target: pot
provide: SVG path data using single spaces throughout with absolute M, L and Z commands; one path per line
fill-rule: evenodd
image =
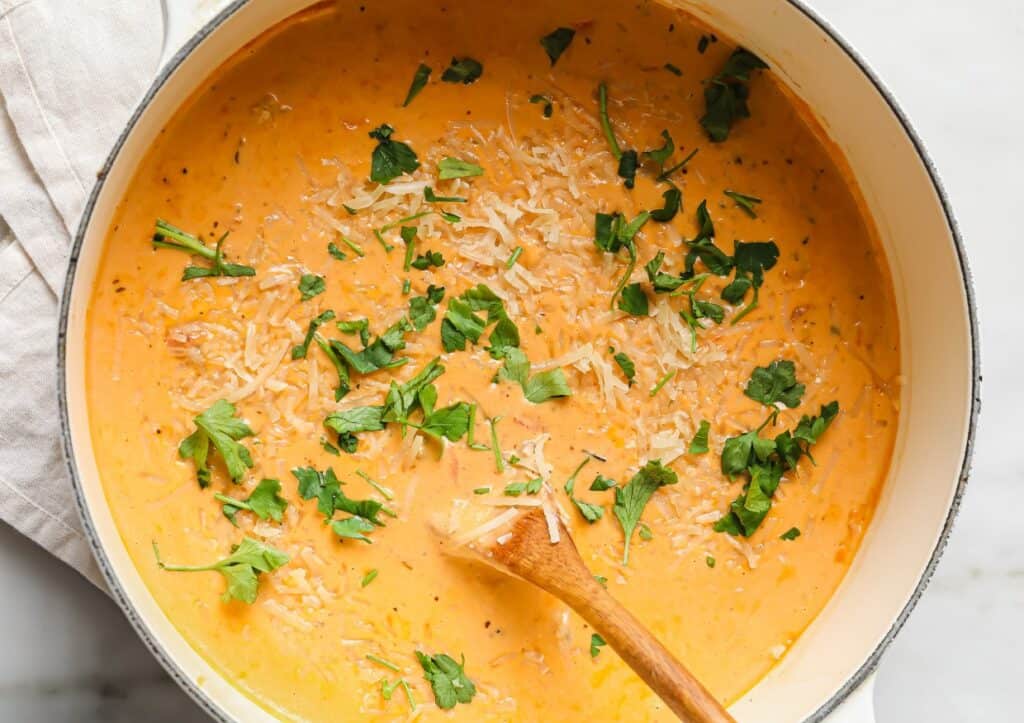
M 813 111 L 851 169 L 880 234 L 895 286 L 904 372 L 899 430 L 891 468 L 873 519 L 849 571 L 829 603 L 783 659 L 760 683 L 730 708 L 741 721 L 871 720 L 871 678 L 879 658 L 905 621 L 936 566 L 964 490 L 977 412 L 980 379 L 975 312 L 964 252 L 951 211 L 935 171 L 904 114 L 860 58 L 824 21 L 796 0 L 666 0 L 690 12 L 764 58 L 776 74 Z M 268 712 L 241 693 L 191 647 L 154 601 L 131 561 L 108 509 L 93 452 L 86 401 L 84 347 L 86 314 L 104 240 L 116 206 L 143 155 L 168 118 L 224 60 L 268 28 L 317 0 L 234 0 L 169 59 L 121 134 L 92 192 L 76 235 L 63 296 L 59 345 L 61 415 L 65 450 L 85 528 L 112 594 L 146 644 L 183 689 L 216 720 L 271 721 Z M 169 32 L 181 34 L 196 25 L 187 1 L 167 3 Z

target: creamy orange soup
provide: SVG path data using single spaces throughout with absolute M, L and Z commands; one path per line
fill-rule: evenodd
M 280 718 L 317 720 L 440 717 L 439 703 L 461 720 L 669 720 L 670 712 L 607 647 L 591 650 L 592 630 L 557 601 L 529 585 L 443 553 L 444 532 L 538 504 L 564 517 L 589 568 L 725 703 L 738 699 L 782 657 L 826 603 L 856 554 L 887 470 L 898 414 L 899 347 L 893 295 L 884 259 L 848 174 L 814 122 L 767 70 L 721 79 L 735 45 L 682 15 L 649 2 L 398 2 L 321 6 L 270 31 L 222 66 L 166 126 L 140 165 L 109 233 L 89 315 L 88 376 L 92 432 L 107 499 L 129 551 L 153 596 L 191 644 L 240 689 Z M 401 408 L 411 425 L 389 422 L 340 440 L 325 418 L 385 404 L 391 382 L 404 384 L 439 357 L 435 410 Z M 200 415 L 221 401 L 250 427 L 235 484 L 217 447 L 209 447 L 209 486 L 200 485 L 196 458 L 178 451 Z M 205 566 L 225 558 L 246 537 L 283 555 L 226 603 L 224 575 L 160 569 L 152 545 L 167 565 Z M 669 220 L 648 219 L 633 238 L 638 262 L 623 293 L 615 293 L 631 254 L 596 245 L 595 214 L 622 212 L 625 223 L 664 207 L 663 193 L 679 189 L 683 207 Z M 181 278 L 186 267 L 214 268 L 214 260 L 151 244 L 157 218 L 222 247 L 228 262 L 252 267 L 254 275 Z M 735 462 L 738 436 L 760 427 L 763 440 L 797 429 L 834 400 L 840 410 L 831 425 L 796 443 L 809 454 L 787 466 L 775 441 Z M 656 489 L 631 530 L 629 561 L 615 495 L 656 459 L 679 480 Z M 385 505 L 374 526 L 346 507 L 303 497 L 294 469 L 334 470 L 348 499 Z M 437 699 L 415 653 L 461 658 L 476 691 L 469 702 Z M 728 138 L 715 143 L 701 123 L 710 78 L 748 102 L 750 116 L 730 118 Z M 475 314 L 486 330 L 455 351 L 449 322 L 481 283 L 498 299 Z M 604 83 L 611 131 L 622 151 L 640 150 L 634 188 L 627 188 L 601 123 L 597 88 Z M 385 349 L 380 369 L 368 369 L 358 328 L 366 318 L 370 344 L 396 323 L 405 348 Z M 340 374 L 316 339 L 293 358 L 313 318 L 332 310 L 316 333 L 351 376 L 348 392 L 336 400 Z M 378 145 L 401 165 L 386 183 L 371 182 L 371 157 Z M 709 243 L 726 258 L 724 270 L 700 255 L 687 275 L 686 254 Z M 224 499 L 247 501 L 263 478 L 280 481 L 279 499 L 261 493 L 245 508 Z M 402 107 L 420 63 L 432 69 L 424 88 Z M 731 268 L 754 248 L 772 258 L 754 270 Z M 658 294 L 644 267 L 661 250 L 664 254 Z M 762 286 L 724 300 L 738 276 Z M 667 159 L 641 153 L 664 147 L 664 130 L 674 141 Z M 704 200 L 715 236 L 698 224 L 698 205 Z M 402 226 L 415 229 L 408 271 Z M 368 134 L 385 123 L 395 130 L 383 143 Z M 509 370 L 528 358 L 524 387 Z M 706 419 L 709 452 L 693 439 Z M 347 345 L 361 374 L 331 342 Z M 563 487 L 585 458 L 570 495 Z M 463 427 L 473 407 L 472 446 Z M 783 474 L 772 494 L 773 467 Z

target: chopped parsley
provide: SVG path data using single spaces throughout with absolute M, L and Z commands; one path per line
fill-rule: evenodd
M 553 399 L 571 396 L 572 391 L 561 367 L 545 371 L 529 376 L 530 365 L 525 353 L 516 347 L 509 347 L 503 350 L 504 362 L 498 373 L 498 379 L 516 382 L 522 387 L 526 399 L 532 403 L 537 404 Z
M 211 445 L 221 455 L 231 480 L 238 484 L 245 475 L 246 469 L 255 466 L 249 451 L 239 440 L 254 434 L 246 422 L 236 417 L 236 407 L 228 401 L 222 399 L 217 401 L 209 408 L 193 419 L 197 430 L 181 442 L 178 449 L 179 455 L 182 459 L 192 458 L 196 466 L 198 482 L 201 488 L 209 486 L 211 478 L 209 463 Z
M 735 202 L 737 206 L 741 208 L 746 214 L 752 218 L 757 218 L 755 206 L 762 203 L 764 200 L 758 197 L 729 190 L 725 190 L 724 194 Z
M 352 334 L 358 334 L 361 342 L 365 347 L 369 342 L 369 320 L 365 318 L 350 320 L 340 320 L 336 322 L 336 326 L 341 333 Z
M 491 489 L 492 488 L 484 486 L 486 487 L 479 487 L 473 489 L 473 494 L 478 495 L 485 495 L 490 493 Z
M 778 415 L 776 411 L 758 429 L 727 439 L 723 447 L 721 462 L 722 472 L 730 478 L 743 473 L 747 479 L 742 492 L 731 504 L 729 511 L 714 524 L 715 531 L 728 533 L 735 536 L 750 537 L 757 529 L 771 508 L 773 496 L 785 471 L 795 469 L 800 458 L 805 455 L 812 459 L 810 449 L 839 413 L 838 403 L 834 401 L 822 406 L 818 416 L 803 415 L 795 430 L 782 432 L 773 440 L 760 437 L 760 431 Z
M 321 437 L 320 442 L 322 449 L 326 452 L 334 456 L 340 456 L 340 450 L 334 445 L 329 442 L 325 437 Z
M 623 373 L 630 387 L 634 384 L 636 373 L 636 369 L 635 364 L 629 356 L 624 352 L 618 352 L 613 354 L 613 359 Z
M 359 518 L 371 525 L 369 528 L 384 526 L 384 522 L 379 518 L 380 513 L 394 514 L 377 500 L 358 500 L 350 498 L 343 491 L 341 482 L 330 467 L 321 472 L 312 467 L 294 468 L 291 473 L 297 478 L 299 495 L 305 500 L 317 499 L 317 510 L 325 516 L 325 522 L 331 522 L 337 512 L 343 512 Z
M 591 658 L 596 658 L 600 652 L 600 648 L 606 646 L 607 644 L 603 637 L 596 633 L 591 634 L 590 649 L 590 654 Z
M 483 70 L 483 65 L 471 57 L 457 58 L 453 57 L 450 65 L 444 72 L 441 79 L 445 82 L 457 84 L 471 84 L 481 77 Z
M 410 298 L 409 319 L 416 331 L 423 331 L 436 317 L 436 306 L 444 298 L 445 288 L 432 285 L 428 285 L 425 296 L 419 296 Z
M 246 500 L 237 499 L 216 492 L 213 497 L 222 503 L 222 514 L 237 528 L 236 514 L 242 510 L 251 512 L 263 520 L 273 519 L 276 523 L 282 521 L 284 511 L 288 505 L 287 501 L 280 496 L 281 485 L 278 480 L 265 478 L 260 481 L 257 486 Z
M 613 512 L 622 527 L 625 537 L 623 564 L 628 566 L 631 536 L 639 523 L 644 509 L 656 490 L 663 486 L 675 484 L 679 481 L 674 471 L 662 465 L 659 459 L 647 462 L 626 485 L 616 488 Z
M 414 75 L 405 99 L 402 106 L 407 107 L 412 101 L 423 89 L 426 86 L 432 71 L 430 67 L 422 63 L 420 63 Z
M 695 148 L 681 161 L 677 164 L 669 168 L 664 170 L 657 176 L 656 180 L 660 182 L 670 182 L 669 179 L 674 173 L 686 167 L 690 160 L 698 153 L 699 149 Z
M 427 251 L 426 253 L 417 255 L 411 262 L 411 267 L 420 270 L 425 270 L 431 267 L 440 267 L 444 265 L 445 261 L 443 255 L 438 251 Z
M 298 287 L 300 292 L 302 301 L 306 301 L 322 293 L 326 290 L 326 286 L 324 277 L 312 274 L 302 274 Z
M 339 261 L 343 261 L 347 259 L 347 254 L 343 251 L 333 242 L 329 242 L 327 248 L 328 254 L 335 259 Z
M 494 456 L 496 469 L 498 473 L 503 473 L 505 469 L 504 456 L 500 445 L 500 441 L 497 432 L 497 425 L 503 417 L 497 416 L 489 419 L 488 422 L 490 430 L 491 449 Z
M 635 178 L 639 160 L 637 152 L 633 150 L 622 150 L 611 124 L 607 108 L 607 86 L 602 82 L 598 88 L 599 118 L 602 131 L 607 141 L 613 157 L 618 163 L 617 174 L 624 179 L 624 184 L 627 189 L 632 189 L 635 184 Z
M 661 390 L 675 375 L 678 371 L 673 369 L 665 374 L 655 385 L 649 392 L 650 397 L 655 397 Z
M 516 246 L 513 250 L 509 257 L 505 263 L 506 269 L 511 269 L 517 262 L 519 258 L 523 251 L 523 246 Z
M 515 483 L 510 483 L 505 486 L 503 493 L 507 496 L 517 497 L 523 494 L 526 490 L 526 483 L 520 482 Z
M 575 35 L 575 29 L 564 27 L 560 27 L 539 39 L 540 43 L 548 56 L 552 67 L 555 65 L 561 56 L 570 45 Z
M 444 157 L 438 164 L 439 180 L 448 180 L 467 177 L 473 177 L 483 175 L 484 170 L 481 166 L 459 159 L 452 157 Z
M 626 285 L 622 288 L 618 303 L 618 308 L 623 311 L 635 316 L 641 316 L 645 317 L 649 315 L 649 301 L 647 296 L 640 283 L 632 283 Z
M 702 420 L 697 431 L 690 443 L 688 450 L 688 454 L 706 454 L 709 450 L 709 441 L 710 423 L 706 420 Z
M 423 191 L 425 201 L 432 203 L 466 203 L 467 199 L 462 197 L 454 196 L 447 197 L 443 196 L 437 196 L 432 187 L 426 186 Z
M 383 124 L 369 132 L 369 136 L 379 142 L 372 152 L 370 180 L 374 182 L 385 184 L 405 173 L 411 173 L 419 168 L 420 164 L 415 153 L 408 144 L 391 139 L 395 129 L 387 124 Z
M 639 530 L 638 534 L 640 538 L 645 541 L 649 541 L 653 539 L 653 533 L 649 527 L 645 523 L 641 522 L 638 528 Z
M 479 284 L 466 291 L 458 297 L 450 299 L 441 327 L 441 340 L 445 352 L 461 351 L 465 349 L 467 340 L 476 345 L 488 327 L 492 327 L 488 339 L 488 350 L 493 358 L 503 358 L 508 349 L 518 347 L 520 343 L 518 328 L 508 315 L 500 298 L 486 284 Z M 481 318 L 476 312 L 486 312 L 486 318 Z
M 302 343 L 292 348 L 290 357 L 294 360 L 302 359 L 307 356 L 309 345 L 313 340 L 318 328 L 325 323 L 335 318 L 335 313 L 331 310 L 327 310 L 310 320 L 306 335 Z
M 797 539 L 801 535 L 801 531 L 796 527 L 792 527 L 779 536 L 781 540 L 790 541 Z
M 373 532 L 374 526 L 363 518 L 357 516 L 353 516 L 348 518 L 331 522 L 331 530 L 340 538 L 358 540 L 372 545 L 372 540 L 365 533 Z
M 616 299 L 623 290 L 634 270 L 637 260 L 637 248 L 635 237 L 650 217 L 650 212 L 641 212 L 631 221 L 627 222 L 625 217 L 620 213 L 608 214 L 597 212 L 595 216 L 595 244 L 600 251 L 615 254 L 624 248 L 627 252 L 629 261 L 613 292 L 610 307 L 614 309 L 616 305 Z
M 366 654 L 365 658 L 394 672 L 401 672 L 400 666 L 384 658 L 371 654 Z
M 659 209 L 655 209 L 650 212 L 650 218 L 655 221 L 663 223 L 671 221 L 681 209 L 681 202 L 682 198 L 681 193 L 677 188 L 673 187 L 666 190 L 662 195 L 664 203 L 663 208 Z
M 606 491 L 616 487 L 617 483 L 614 479 L 608 478 L 598 474 L 595 477 L 589 488 L 592 491 Z
M 744 391 L 746 396 L 767 406 L 774 406 L 779 403 L 791 408 L 797 407 L 805 390 L 805 386 L 797 382 L 795 372 L 795 366 L 792 361 L 781 359 L 773 361 L 766 367 L 756 367 L 752 373 Z
M 592 458 L 588 455 L 581 462 L 567 480 L 564 486 L 564 490 L 573 503 L 587 522 L 593 524 L 602 518 L 604 510 L 601 506 L 584 501 L 576 497 L 574 493 L 575 489 L 576 479 L 583 468 Z
M 708 568 L 714 568 L 716 564 L 716 559 L 710 555 L 706 555 L 705 562 Z
M 554 108 L 551 100 L 547 96 L 540 94 L 534 94 L 529 99 L 530 104 L 543 104 L 542 111 L 544 119 L 552 117 Z
M 159 550 L 154 542 L 153 547 L 158 566 L 163 570 L 192 572 L 203 571 L 218 571 L 225 579 L 227 587 L 222 596 L 222 602 L 228 602 L 233 599 L 252 604 L 257 598 L 260 574 L 274 571 L 288 562 L 290 558 L 286 553 L 249 537 L 245 537 L 239 545 L 233 547 L 230 556 L 212 564 L 201 566 L 188 566 L 167 564 L 160 559 Z
M 376 579 L 379 573 L 378 569 L 370 569 L 364 576 L 361 581 L 360 585 L 363 589 L 366 587 Z
M 476 693 L 476 688 L 474 684 L 465 674 L 465 658 L 459 663 L 446 654 L 429 655 L 417 650 L 416 655 L 423 670 L 425 679 L 431 684 L 436 705 L 443 710 L 453 709 L 458 703 L 467 704 L 471 702 Z
M 649 159 L 653 161 L 663 168 L 665 163 L 675 151 L 675 146 L 674 141 L 668 130 L 662 130 L 661 134 L 664 141 L 662 147 L 645 151 L 644 150 L 643 155 L 645 159 Z
M 213 248 L 208 247 L 201 239 L 178 228 L 159 218 L 152 240 L 153 247 L 184 251 L 192 255 L 199 256 L 212 262 L 212 266 L 186 266 L 182 276 L 182 281 L 198 278 L 224 276 L 231 277 L 254 276 L 256 272 L 252 267 L 226 262 L 221 251 L 229 232 L 224 233 Z
M 749 84 L 751 73 L 755 70 L 769 68 L 762 60 L 752 53 L 742 48 L 737 48 L 728 59 L 719 73 L 709 80 L 704 92 L 706 111 L 700 121 L 712 142 L 721 142 L 727 139 L 733 125 L 737 120 L 749 117 L 750 113 L 747 103 L 749 95 Z

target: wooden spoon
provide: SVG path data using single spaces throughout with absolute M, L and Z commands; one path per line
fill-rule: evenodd
M 529 582 L 560 599 L 584 619 L 648 685 L 681 720 L 702 723 L 736 723 L 726 710 L 676 658 L 631 614 L 597 582 L 582 560 L 573 541 L 560 521 L 549 519 L 539 506 L 518 516 L 510 525 L 510 531 L 489 543 L 473 543 L 466 546 L 491 566 Z M 559 527 L 558 541 L 553 543 L 549 526 L 552 522 Z

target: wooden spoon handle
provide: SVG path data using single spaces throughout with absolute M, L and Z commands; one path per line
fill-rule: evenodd
M 626 609 L 599 585 L 595 585 L 584 599 L 566 600 L 671 709 L 682 720 L 697 723 L 735 723 L 734 719 L 724 708 L 678 660 Z

